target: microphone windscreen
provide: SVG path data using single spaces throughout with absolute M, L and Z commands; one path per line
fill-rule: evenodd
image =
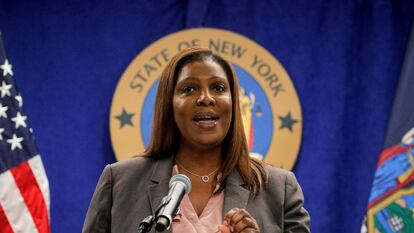
M 192 185 L 190 180 L 186 175 L 182 174 L 176 174 L 170 179 L 169 186 L 171 188 L 173 183 L 177 182 L 181 182 L 184 183 L 185 187 L 185 193 L 188 194 L 191 190 Z

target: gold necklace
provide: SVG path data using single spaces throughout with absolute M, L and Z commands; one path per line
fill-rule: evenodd
M 206 183 L 209 181 L 209 177 L 213 174 L 218 171 L 219 168 L 217 168 L 213 171 L 207 175 L 199 175 L 194 173 L 187 169 L 181 164 L 179 163 L 177 159 L 175 159 L 175 162 L 184 170 L 190 174 L 201 178 L 202 181 Z

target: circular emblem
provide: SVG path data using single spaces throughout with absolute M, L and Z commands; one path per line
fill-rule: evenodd
M 231 62 L 239 79 L 240 85 L 240 102 L 244 128 L 252 156 L 260 157 L 272 165 L 291 170 L 294 164 L 300 147 L 302 132 L 302 116 L 300 103 L 296 91 L 290 78 L 283 66 L 265 49 L 253 41 L 239 34 L 224 30 L 208 28 L 200 28 L 180 31 L 162 38 L 152 44 L 144 50 L 132 61 L 123 74 L 117 86 L 112 102 L 110 114 L 110 132 L 113 149 L 118 161 L 142 153 L 149 141 L 152 124 L 152 118 L 159 76 L 170 58 L 179 51 L 191 46 L 206 47 Z

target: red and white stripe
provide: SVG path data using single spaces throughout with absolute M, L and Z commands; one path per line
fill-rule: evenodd
M 49 213 L 50 209 L 50 197 L 48 181 L 40 156 L 38 155 L 1 174 L 0 175 L 0 232 L 5 233 L 36 233 L 50 233 Z

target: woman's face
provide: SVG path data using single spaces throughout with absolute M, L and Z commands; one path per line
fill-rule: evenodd
M 185 145 L 194 148 L 204 149 L 219 146 L 225 137 L 230 127 L 232 115 L 232 100 L 230 87 L 228 79 L 222 67 L 214 61 L 209 60 L 189 63 L 182 68 L 178 75 L 176 86 L 174 91 L 173 104 L 174 118 L 181 135 L 180 136 L 181 145 Z

